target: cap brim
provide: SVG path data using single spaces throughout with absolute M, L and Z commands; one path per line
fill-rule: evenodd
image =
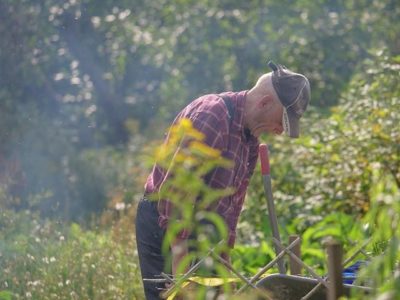
M 286 129 L 288 136 L 292 138 L 298 138 L 300 134 L 299 121 L 301 120 L 295 114 L 291 113 L 285 109 L 284 112 L 285 117 L 286 117 L 288 122 L 286 124 L 287 128 Z

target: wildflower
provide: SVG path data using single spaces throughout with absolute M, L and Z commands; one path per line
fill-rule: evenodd
M 36 280 L 36 281 L 31 282 L 32 286 L 36 286 L 40 284 L 40 280 Z
M 118 202 L 115 206 L 115 209 L 119 211 L 121 211 L 125 209 L 125 203 L 121 202 L 119 204 Z

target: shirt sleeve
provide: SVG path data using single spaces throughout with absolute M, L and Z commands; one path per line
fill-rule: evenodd
M 222 151 L 226 148 L 227 143 L 228 125 L 226 118 L 217 115 L 213 112 L 200 112 L 195 114 L 190 118 L 193 124 L 193 127 L 204 134 L 205 138 L 203 142 L 207 145 L 215 149 Z

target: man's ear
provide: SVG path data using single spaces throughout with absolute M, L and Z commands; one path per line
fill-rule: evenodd
M 273 99 L 271 95 L 265 95 L 264 97 L 259 100 L 257 108 L 258 107 L 259 109 L 264 108 L 268 105 L 273 102 Z

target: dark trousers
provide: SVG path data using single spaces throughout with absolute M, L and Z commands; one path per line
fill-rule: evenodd
M 170 272 L 171 267 L 166 268 L 166 260 L 162 253 L 162 245 L 165 234 L 165 230 L 161 229 L 158 224 L 158 219 L 159 215 L 157 209 L 157 202 L 148 200 L 144 197 L 139 203 L 136 218 L 136 239 L 142 279 L 162 279 L 159 275 L 163 272 Z M 162 299 L 159 294 L 165 287 L 165 283 L 156 283 L 145 281 L 143 283 L 146 299 L 149 300 Z M 207 238 L 215 244 L 217 244 L 222 238 L 216 234 L 215 225 L 208 221 L 204 221 L 199 223 L 204 226 L 208 230 Z M 216 274 L 216 270 L 212 267 L 198 270 L 199 274 Z M 188 239 L 196 241 L 197 237 L 195 235 L 191 235 Z M 189 246 L 189 251 L 195 251 L 195 248 Z M 226 255 L 222 254 L 221 256 L 226 259 Z M 191 263 L 194 264 L 196 260 Z
M 160 274 L 161 272 L 165 272 L 165 259 L 162 254 L 162 244 L 165 233 L 158 225 L 158 218 L 157 203 L 144 198 L 140 202 L 138 206 L 136 218 L 136 239 L 142 279 L 161 279 Z M 143 281 L 144 288 L 146 299 L 149 300 L 162 299 L 159 295 L 162 289 L 165 289 L 165 283 L 156 283 L 145 281 Z

